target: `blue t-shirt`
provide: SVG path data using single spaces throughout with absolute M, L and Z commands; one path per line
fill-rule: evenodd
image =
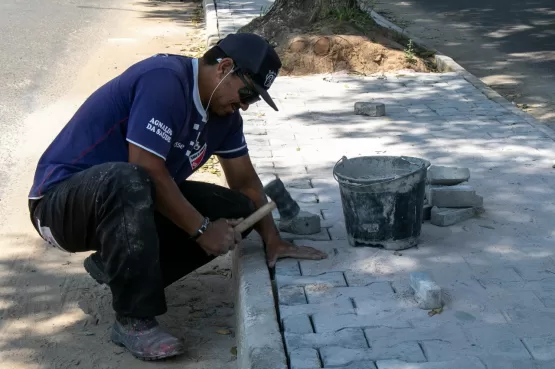
M 87 99 L 50 145 L 39 160 L 29 198 L 34 199 L 40 198 L 55 185 L 75 173 L 106 162 L 128 162 L 128 144 L 132 143 L 164 159 L 170 174 L 177 183 L 184 180 L 205 163 L 213 153 L 227 159 L 246 155 L 248 150 L 243 131 L 243 122 L 239 111 L 228 117 L 210 116 L 207 123 L 202 122 L 206 115 L 198 90 L 198 60 L 178 55 L 158 54 L 133 65 L 123 73 L 98 89 Z

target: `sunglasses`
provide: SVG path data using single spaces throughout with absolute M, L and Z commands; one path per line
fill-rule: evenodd
M 239 88 L 238 92 L 241 103 L 245 104 L 250 105 L 259 101 L 260 101 L 260 97 L 258 93 L 248 82 L 241 71 L 237 71 L 236 73 L 242 81 L 244 85 L 244 87 Z

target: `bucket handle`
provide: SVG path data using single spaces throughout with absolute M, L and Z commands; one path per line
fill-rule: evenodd
M 362 187 L 364 187 L 372 185 L 378 182 L 383 183 L 385 183 L 390 182 L 399 178 L 401 177 L 392 177 L 385 179 L 381 180 L 370 180 L 366 181 L 360 180 L 359 181 L 363 182 L 367 182 L 363 184 L 349 182 L 341 179 L 337 177 L 335 168 L 342 162 L 348 159 L 345 155 L 338 160 L 334 166 L 332 173 L 335 180 L 339 183 L 345 183 L 351 186 Z M 422 166 L 428 168 L 429 164 L 427 161 Z M 403 158 L 403 160 L 409 161 L 408 160 Z

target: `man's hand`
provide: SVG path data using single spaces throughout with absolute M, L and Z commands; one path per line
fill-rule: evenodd
M 266 255 L 267 259 L 267 263 L 270 268 L 274 267 L 278 259 L 287 257 L 300 259 L 315 260 L 327 259 L 328 255 L 321 251 L 311 247 L 305 246 L 296 246 L 286 241 L 280 239 L 279 240 L 267 245 Z
M 197 238 L 197 242 L 205 251 L 208 255 L 218 256 L 226 254 L 229 250 L 233 250 L 237 244 L 241 242 L 242 238 L 240 233 L 233 228 L 243 220 L 241 219 L 236 220 L 232 219 L 219 219 L 209 224 L 204 234 Z

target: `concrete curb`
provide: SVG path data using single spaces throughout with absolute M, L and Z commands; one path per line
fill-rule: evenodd
M 237 369 L 288 369 L 287 358 L 278 321 L 273 290 L 262 241 L 257 234 L 253 234 L 243 241 L 240 247 L 233 252 L 233 273 L 235 285 L 236 298 L 235 296 L 237 354 L 238 358 Z
M 220 38 L 217 13 L 217 8 L 216 4 L 214 0 L 203 0 L 202 4 L 204 9 L 205 26 L 206 38 L 206 44 L 207 48 L 209 48 L 216 44 L 216 43 Z
M 555 139 L 555 131 L 541 123 L 535 118 L 529 114 L 521 110 L 487 85 L 456 62 L 451 58 L 443 54 L 420 39 L 411 35 L 393 23 L 374 11 L 361 0 L 357 0 L 360 7 L 365 11 L 380 25 L 400 33 L 413 40 L 413 42 L 424 48 L 435 51 L 435 61 L 440 72 L 454 72 L 460 75 L 491 100 L 501 105 L 514 114 L 520 116 L 531 125 L 539 130 L 554 141 Z

